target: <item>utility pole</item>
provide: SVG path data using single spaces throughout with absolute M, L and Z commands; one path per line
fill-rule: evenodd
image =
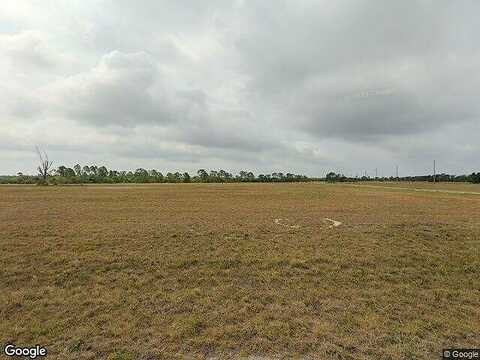
M 378 168 L 376 168 L 375 171 L 375 178 L 378 178 Z
M 436 180 L 436 162 L 434 159 L 433 164 L 433 181 L 435 184 Z
M 396 165 L 396 174 L 397 182 L 399 177 L 398 170 L 398 165 Z

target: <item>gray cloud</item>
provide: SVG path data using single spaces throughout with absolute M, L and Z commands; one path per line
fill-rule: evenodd
M 475 95 L 480 85 L 480 47 L 476 40 L 480 25 L 476 19 L 480 6 L 478 2 L 421 1 L 386 2 L 372 0 L 348 1 L 226 1 L 198 2 L 184 0 L 175 2 L 145 1 L 139 6 L 129 1 L 99 3 L 92 1 L 73 2 L 69 7 L 59 1 L 47 7 L 27 1 L 7 1 L 0 16 L 0 87 L 4 95 L 0 107 L 0 149 L 0 172 L 34 171 L 34 157 L 19 156 L 41 139 L 44 146 L 63 162 L 96 161 L 120 168 L 132 166 L 177 168 L 192 170 L 197 167 L 222 167 L 232 170 L 248 168 L 257 171 L 296 171 L 318 176 L 331 169 L 348 173 L 363 172 L 364 162 L 387 169 L 394 160 L 406 172 L 424 172 L 433 157 L 442 157 L 446 168 L 453 172 L 476 170 L 471 162 L 480 149 L 472 134 L 479 122 L 480 109 Z M 451 151 L 444 151 L 453 131 L 459 145 L 450 143 Z
M 65 117 L 87 122 L 99 126 L 114 125 L 133 126 L 141 122 L 158 123 L 164 123 L 172 120 L 172 110 L 167 98 L 161 94 L 152 95 L 151 88 L 159 77 L 152 59 L 145 52 L 133 53 L 123 53 L 114 51 L 103 56 L 99 64 L 89 71 L 62 80 L 52 88 L 58 106 L 58 110 L 63 113 Z

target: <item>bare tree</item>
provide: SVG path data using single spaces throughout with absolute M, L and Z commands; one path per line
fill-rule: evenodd
M 38 146 L 35 146 L 37 154 L 38 154 L 40 162 L 40 164 L 37 168 L 40 176 L 41 176 L 43 182 L 46 183 L 47 179 L 48 176 L 52 166 L 53 162 L 49 160 L 47 153 L 44 150 L 42 155 L 42 153 Z

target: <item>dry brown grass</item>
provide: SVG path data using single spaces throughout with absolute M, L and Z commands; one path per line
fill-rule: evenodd
M 370 181 L 363 183 L 344 183 L 343 186 L 356 186 L 390 188 L 397 188 L 400 190 L 405 188 L 408 189 L 426 190 L 428 192 L 434 191 L 445 192 L 461 192 L 476 193 L 480 194 L 480 184 L 464 183 L 465 182 L 457 183 L 453 182 L 449 183 L 418 182 L 406 182 L 402 181 L 398 182 L 394 181 L 390 182 L 380 182 Z
M 246 358 L 250 356 L 327 359 L 428 359 L 438 357 L 443 347 L 476 347 L 480 342 L 480 196 L 310 184 L 189 184 L 169 185 L 38 187 L 20 186 L 0 187 L 0 237 L 2 253 L 0 260 L 0 341 L 26 345 L 43 344 L 49 349 L 49 359 L 109 359 Z M 288 219 L 288 223 L 301 226 L 297 229 L 276 225 L 274 218 Z M 323 217 L 343 221 L 342 227 L 330 228 Z

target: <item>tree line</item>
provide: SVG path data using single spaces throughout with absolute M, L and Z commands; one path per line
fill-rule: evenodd
M 475 173 L 475 172 L 469 175 L 452 175 L 443 173 L 435 175 L 406 176 L 400 177 L 371 177 L 367 176 L 357 177 L 348 177 L 342 174 L 338 174 L 334 172 L 331 172 L 326 175 L 325 181 L 330 182 L 344 182 L 367 181 L 401 181 L 414 182 L 418 181 L 425 182 L 461 182 L 480 183 L 480 172 Z
M 316 181 L 339 182 L 374 181 L 441 182 L 461 182 L 480 183 L 480 172 L 464 175 L 439 174 L 434 176 L 430 175 L 393 177 L 371 177 L 367 176 L 357 177 L 348 177 L 340 173 L 330 172 L 323 178 L 314 178 L 291 173 L 276 172 L 269 174 L 262 174 L 256 175 L 250 171 L 241 171 L 235 175 L 224 170 L 209 170 L 201 169 L 192 175 L 187 172 L 168 172 L 164 174 L 154 169 L 150 170 L 139 168 L 134 171 L 125 171 L 111 170 L 104 166 L 81 166 L 77 164 L 72 168 L 61 165 L 56 169 L 48 170 L 45 166 L 38 168 L 38 175 L 26 175 L 19 173 L 15 176 L 0 176 L 0 184 L 76 184 L 99 183 L 188 183 L 192 182 L 203 183 L 255 182 L 299 182 Z
M 209 183 L 252 182 L 300 182 L 311 181 L 312 179 L 304 175 L 290 173 L 276 172 L 269 174 L 262 174 L 256 175 L 250 171 L 241 171 L 235 175 L 222 169 L 220 170 L 211 170 L 199 169 L 194 175 L 187 172 L 171 172 L 163 173 L 154 169 L 148 170 L 143 168 L 139 168 L 134 171 L 121 171 L 109 169 L 105 166 L 90 165 L 82 166 L 78 164 L 72 168 L 62 165 L 57 168 L 46 172 L 44 167 L 38 169 L 39 174 L 35 176 L 18 173 L 17 176 L 5 177 L 0 178 L 0 182 L 7 183 L 30 184 L 76 184 L 99 183 L 188 183 L 192 182 Z
M 340 173 L 330 172 L 323 178 L 314 178 L 292 173 L 275 172 L 270 174 L 262 174 L 256 175 L 250 171 L 241 171 L 235 175 L 224 170 L 211 170 L 199 169 L 196 173 L 191 175 L 187 172 L 169 172 L 165 174 L 154 169 L 148 170 L 140 167 L 134 171 L 121 171 L 109 169 L 105 166 L 89 165 L 82 166 L 78 163 L 72 168 L 62 165 L 55 169 L 52 168 L 52 162 L 48 160 L 48 155 L 37 148 L 40 164 L 37 169 L 38 175 L 26 175 L 19 173 L 15 176 L 0 176 L 0 184 L 37 184 L 41 185 L 56 184 L 116 183 L 188 183 L 192 182 L 209 183 L 250 182 L 297 182 L 316 181 L 339 182 L 374 181 L 398 181 L 447 182 L 461 182 L 480 183 L 480 172 L 464 175 L 454 175 L 446 174 L 394 177 L 371 177 L 367 176 L 357 177 L 348 177 Z

